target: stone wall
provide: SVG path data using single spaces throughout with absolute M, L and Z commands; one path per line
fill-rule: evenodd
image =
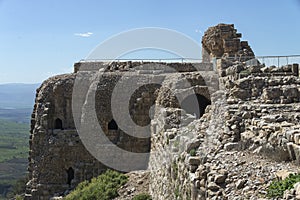
M 127 71 L 132 72 L 136 70 L 142 70 L 140 69 L 151 71 L 155 71 L 153 72 L 157 73 L 180 72 L 205 71 L 211 71 L 213 70 L 213 66 L 211 62 L 193 63 L 187 63 L 181 62 L 183 63 L 173 62 L 169 63 L 163 62 L 134 62 L 130 61 L 126 62 L 119 62 L 113 61 L 109 62 L 95 61 L 84 61 L 84 60 L 74 64 L 74 71 L 75 73 L 79 71 L 97 71 L 102 68 L 109 72 L 120 71 Z M 167 67 L 163 67 L 161 66 L 169 66 Z M 142 66 L 147 66 L 146 68 Z
M 190 77 L 197 84 L 193 84 L 183 90 L 178 91 L 175 96 L 185 95 L 185 91 L 189 89 L 197 92 L 193 95 L 201 94 L 205 97 L 200 102 L 199 98 L 199 107 L 203 107 L 204 109 L 198 117 L 192 113 L 186 112 L 190 109 L 185 108 L 183 102 L 178 102 L 178 98 L 172 98 L 172 95 L 165 95 L 169 92 L 162 89 L 158 96 L 156 104 L 163 105 L 164 108 L 156 110 L 155 120 L 152 120 L 152 146 L 149 166 L 151 171 L 150 188 L 150 192 L 154 199 L 191 199 L 192 193 L 192 178 L 190 175 L 190 170 L 194 171 L 195 170 L 193 166 L 199 162 L 198 158 L 188 158 L 189 153 L 192 149 L 194 150 L 199 147 L 201 139 L 194 130 L 202 124 L 197 119 L 202 117 L 200 120 L 204 118 L 204 111 L 210 108 L 211 100 L 211 95 L 218 90 L 218 77 L 215 72 L 207 73 L 206 74 L 206 81 L 194 74 Z M 171 76 L 164 83 L 170 91 L 176 91 L 177 86 L 176 80 L 176 76 Z M 197 93 L 201 87 L 201 93 Z M 187 164 L 192 162 L 192 165 Z M 215 87 L 208 87 L 212 85 Z M 197 109 L 195 106 L 193 110 Z M 210 81 L 214 83 L 213 85 Z
M 78 130 L 78 125 L 85 123 L 84 118 L 86 114 L 86 103 L 89 93 L 95 90 L 95 109 L 97 118 L 95 123 L 99 123 L 103 131 L 112 143 L 125 150 L 131 152 L 150 152 L 150 138 L 139 138 L 131 136 L 117 126 L 121 122 L 114 118 L 111 108 L 113 96 L 113 92 L 117 84 L 122 84 L 125 79 L 124 92 L 132 86 L 136 87 L 130 98 L 129 102 L 125 107 L 129 112 L 132 119 L 137 125 L 144 126 L 149 125 L 151 121 L 151 110 L 159 95 L 164 96 L 163 89 L 160 84 L 152 84 L 152 82 L 161 82 L 171 76 L 175 76 L 177 78 L 172 80 L 172 84 L 181 85 L 182 90 L 186 92 L 190 84 L 193 91 L 206 97 L 209 98 L 208 88 L 213 88 L 216 77 L 207 76 L 210 72 L 201 71 L 199 73 L 192 64 L 176 63 L 164 64 L 162 69 L 162 64 L 152 63 L 146 63 L 147 67 L 141 68 L 137 68 L 139 63 L 132 63 L 130 65 L 137 65 L 136 69 L 130 67 L 131 71 L 122 70 L 120 66 L 125 66 L 129 63 L 119 63 L 119 68 L 115 69 L 115 63 L 111 64 L 95 63 L 74 64 L 76 73 L 56 76 L 48 79 L 38 89 L 31 122 L 29 169 L 30 180 L 27 185 L 26 199 L 48 199 L 53 196 L 58 196 L 66 194 L 79 183 L 101 174 L 107 167 L 92 156 L 82 143 Z M 102 76 L 96 76 L 100 66 L 104 66 L 108 69 L 102 72 Z M 199 64 L 196 66 L 204 66 L 204 69 L 212 69 L 212 64 Z M 122 111 L 123 99 L 115 99 L 120 107 L 120 113 Z M 80 95 L 74 96 L 74 85 L 80 91 Z M 132 85 L 125 87 L 126 80 L 133 80 Z M 161 103 L 169 101 L 166 97 Z M 82 69 L 76 68 L 82 64 Z M 206 80 L 209 85 L 203 85 Z M 91 65 L 91 70 L 86 66 Z M 177 72 L 180 68 L 183 72 Z M 135 164 L 139 167 L 139 162 Z M 184 72 L 190 70 L 192 72 Z
M 293 163 L 300 163 L 299 142 L 300 119 L 299 114 L 300 108 L 299 95 L 300 81 L 297 64 L 277 68 L 271 67 L 266 67 L 262 64 L 248 65 L 244 62 L 235 62 L 224 60 L 218 60 L 217 74 L 221 75 L 219 81 L 220 90 L 210 93 L 211 104 L 206 108 L 206 112 L 200 119 L 187 123 L 183 126 L 177 126 L 176 119 L 180 110 L 169 108 L 161 110 L 157 121 L 162 122 L 166 121 L 168 126 L 156 127 L 152 139 L 153 154 L 150 158 L 151 174 L 150 190 L 155 199 L 230 199 L 237 198 L 248 199 L 255 198 L 265 193 L 269 183 L 275 178 L 275 173 L 281 169 L 290 170 L 296 173 L 297 167 L 291 168 L 289 164 L 278 164 L 283 161 Z M 184 115 L 180 117 L 188 122 L 189 116 Z M 248 161 L 255 158 L 256 165 Z M 263 178 L 263 183 L 258 182 Z M 155 125 L 160 123 L 151 122 Z M 269 168 L 261 171 L 264 167 Z M 247 154 L 246 159 L 242 158 Z M 243 166 L 239 168 L 241 162 Z M 254 157 L 258 155 L 263 157 Z
M 252 50 L 247 41 L 239 41 L 243 34 L 237 32 L 233 24 L 219 24 L 216 26 L 210 27 L 204 34 L 202 38 L 202 52 L 203 60 L 209 61 L 213 58 L 226 58 L 230 57 L 230 58 L 242 61 L 254 58 L 254 54 Z
M 150 191 L 155 199 L 190 199 L 194 200 L 209 199 L 254 199 L 265 196 L 268 185 L 280 173 L 282 169 L 296 173 L 298 168 L 293 163 L 299 164 L 300 155 L 299 150 L 299 127 L 300 121 L 299 114 L 300 108 L 299 95 L 300 81 L 298 64 L 276 67 L 272 66 L 267 67 L 255 60 L 250 60 L 254 55 L 247 43 L 239 44 L 239 40 L 233 40 L 237 43 L 224 43 L 221 38 L 237 38 L 242 36 L 235 31 L 232 25 L 219 25 L 208 30 L 201 43 L 210 44 L 204 47 L 207 51 L 205 56 L 223 57 L 216 62 L 216 76 L 219 77 L 218 90 L 211 91 L 210 96 L 211 105 L 207 105 L 205 113 L 200 119 L 194 119 L 170 102 L 171 97 L 167 96 L 168 100 L 165 107 L 157 112 L 157 121 L 153 121 L 152 152 L 150 159 L 151 174 Z M 245 54 L 239 54 L 241 47 L 246 48 Z M 239 59 L 227 58 L 232 56 Z M 219 37 L 217 41 L 212 37 Z M 184 125 L 180 126 L 181 121 Z
M 30 180 L 27 185 L 26 199 L 45 199 L 66 194 L 80 182 L 98 175 L 108 168 L 89 153 L 81 141 L 78 126 L 87 123 L 94 125 L 99 124 L 110 142 L 129 152 L 151 152 L 148 166 L 136 164 L 138 170 L 148 167 L 151 173 L 150 192 L 154 199 L 193 199 L 253 199 L 265 192 L 268 184 L 274 177 L 273 173 L 282 168 L 295 169 L 292 166 L 269 161 L 267 165 L 263 157 L 254 157 L 257 155 L 282 161 L 294 161 L 300 164 L 300 89 L 299 68 L 297 64 L 280 67 L 267 67 L 253 59 L 254 54 L 247 42 L 240 41 L 241 34 L 237 33 L 233 25 L 220 24 L 207 30 L 202 41 L 204 51 L 203 60 L 209 62 L 214 57 L 222 57 L 216 63 L 215 72 L 211 63 L 162 63 L 140 62 L 92 62 L 84 61 L 74 64 L 74 73 L 52 77 L 45 81 L 38 90 L 31 121 L 29 168 Z M 151 138 L 135 138 L 118 126 L 123 120 L 118 121 L 112 111 L 112 107 L 122 115 L 126 109 L 134 123 L 140 126 L 150 125 Z M 113 95 L 118 84 L 124 87 L 122 92 L 132 94 L 125 105 L 123 99 L 115 99 Z M 96 118 L 91 121 L 85 121 L 89 106 L 94 107 L 96 112 Z M 95 105 L 88 105 L 87 100 L 89 96 L 94 97 Z M 81 92 L 74 96 L 74 86 Z M 134 80 L 130 85 L 126 80 Z M 118 106 L 113 104 L 115 100 Z
M 233 120 L 229 120 L 230 130 L 236 132 L 244 143 L 252 149 L 280 161 L 297 160 L 299 163 L 299 149 L 297 137 L 299 131 L 300 81 L 298 74 L 298 64 L 290 65 L 277 68 L 271 67 L 266 67 L 263 65 L 259 64 L 255 66 L 242 66 L 247 72 L 241 71 L 242 76 L 236 75 L 240 78 L 234 79 L 228 76 L 224 78 L 228 92 L 227 102 L 230 106 L 231 116 L 236 116 L 239 118 L 240 128 L 232 127 Z

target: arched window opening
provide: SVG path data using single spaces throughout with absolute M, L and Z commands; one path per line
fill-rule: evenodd
M 118 126 L 114 119 L 112 119 L 108 124 L 108 130 L 118 130 Z
M 183 100 L 181 104 L 181 108 L 185 110 L 188 113 L 196 116 L 198 119 L 202 117 L 205 112 L 206 107 L 211 104 L 210 100 L 209 100 L 205 97 L 202 95 L 198 94 L 194 95 L 195 94 L 187 96 L 184 100 Z
M 62 120 L 58 118 L 55 120 L 55 123 L 54 128 L 57 129 L 63 129 L 62 122 Z
M 72 167 L 70 167 L 67 171 L 66 169 L 67 175 L 67 183 L 70 187 L 71 186 L 71 182 L 74 178 L 74 171 Z

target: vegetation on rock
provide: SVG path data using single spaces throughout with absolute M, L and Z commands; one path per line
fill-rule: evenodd
M 110 200 L 118 196 L 118 194 L 117 190 L 123 185 L 127 182 L 128 178 L 127 176 L 121 173 L 111 170 L 107 170 L 106 172 L 100 175 L 96 178 L 93 178 L 90 182 L 86 181 L 83 182 L 78 185 L 75 190 L 65 197 L 65 200 L 86 200 L 93 199 Z
M 196 150 L 195 149 L 191 149 L 193 150 L 189 150 L 191 151 L 189 152 L 190 156 L 196 156 Z
M 284 192 L 293 188 L 295 183 L 300 182 L 300 174 L 290 174 L 286 179 L 278 181 L 278 180 L 273 181 L 270 185 L 267 192 L 267 197 L 271 198 L 278 197 L 283 197 Z
M 132 198 L 134 199 L 131 200 L 152 200 L 152 199 L 151 195 L 144 193 L 140 193 L 142 194 L 139 194 Z

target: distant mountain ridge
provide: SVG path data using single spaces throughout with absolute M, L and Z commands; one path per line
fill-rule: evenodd
M 5 109 L 26 108 L 32 108 L 34 104 L 34 102 L 36 90 L 40 85 L 40 83 L 33 84 L 15 83 L 11 83 L 9 84 L 0 84 L 0 108 Z

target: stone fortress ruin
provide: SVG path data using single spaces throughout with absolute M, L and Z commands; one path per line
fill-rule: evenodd
M 109 140 L 115 145 L 129 152 L 139 153 L 156 152 L 147 158 L 147 163 L 136 163 L 136 169 L 150 169 L 150 192 L 154 199 L 230 199 L 230 195 L 249 199 L 258 195 L 257 191 L 266 189 L 264 184 L 257 185 L 255 189 L 242 192 L 233 184 L 241 179 L 238 175 L 230 174 L 239 165 L 231 164 L 225 159 L 234 160 L 229 152 L 247 150 L 281 161 L 300 161 L 300 103 L 300 82 L 298 64 L 287 65 L 282 67 L 269 67 L 258 61 L 248 43 L 240 40 L 241 34 L 237 32 L 233 25 L 220 24 L 207 30 L 202 39 L 202 53 L 203 61 L 199 63 L 121 62 L 93 62 L 83 61 L 74 64 L 74 73 L 52 77 L 42 83 L 37 92 L 31 123 L 29 162 L 29 181 L 27 186 L 25 199 L 48 199 L 54 196 L 61 196 L 81 182 L 97 176 L 109 168 L 95 158 L 84 146 L 79 136 L 76 124 L 82 123 L 85 115 L 85 99 L 91 90 L 95 91 L 95 107 L 98 123 Z M 137 78 L 138 89 L 132 94 L 127 108 L 132 120 L 139 126 L 149 126 L 150 138 L 139 138 L 131 136 L 121 129 L 111 110 L 113 90 L 122 77 Z M 76 97 L 77 106 L 72 104 L 74 83 L 79 77 L 82 81 L 79 87 L 83 94 Z M 101 67 L 106 69 L 100 79 L 91 80 Z M 158 84 L 148 84 L 157 79 L 162 80 L 164 87 Z M 155 119 L 150 114 L 154 104 L 158 109 L 153 111 Z M 243 180 L 257 177 L 246 174 Z M 195 151 L 195 155 L 190 154 L 191 150 Z M 187 91 L 194 91 L 193 96 Z M 187 79 L 188 85 L 182 81 Z M 241 185 L 251 184 L 250 181 Z M 224 163 L 216 160 L 221 159 Z M 178 85 L 182 86 L 179 90 Z

